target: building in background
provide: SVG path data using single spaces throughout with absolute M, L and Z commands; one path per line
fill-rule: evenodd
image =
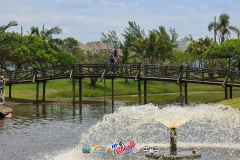
M 109 47 L 108 46 L 107 44 L 100 41 L 91 41 L 93 42 L 88 42 L 87 41 L 86 46 L 93 49 L 93 53 L 108 53 L 113 51 L 113 49 Z
M 77 44 L 79 44 L 79 48 L 82 49 L 84 54 L 87 54 L 89 52 L 93 52 L 93 48 L 90 47 L 80 42 Z
M 176 41 L 177 45 L 177 48 L 176 49 L 181 51 L 185 51 L 191 43 L 191 41 Z

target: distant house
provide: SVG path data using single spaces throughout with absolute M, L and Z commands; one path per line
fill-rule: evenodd
M 191 43 L 191 41 L 176 41 L 177 45 L 177 48 L 176 49 L 181 51 L 185 51 Z
M 188 50 L 187 49 L 188 47 L 191 43 L 191 41 L 176 41 L 177 45 L 177 48 L 175 49 L 182 51 Z M 204 63 L 200 63 L 200 61 L 199 60 L 195 60 L 193 64 L 192 63 L 192 67 L 195 67 L 204 68 Z
M 112 51 L 113 49 L 108 46 L 107 44 L 100 41 L 95 41 L 91 42 L 87 42 L 86 45 L 87 47 L 88 45 L 88 47 L 93 49 L 93 53 L 107 53 Z
M 86 54 L 90 51 L 91 52 L 93 52 L 93 49 L 84 44 L 80 42 L 78 44 L 80 49 L 82 49 L 84 53 L 85 54 Z

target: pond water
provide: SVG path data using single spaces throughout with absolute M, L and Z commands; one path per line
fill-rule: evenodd
M 100 104 L 84 104 L 82 107 L 82 115 L 81 115 L 77 104 L 75 110 L 71 104 L 28 105 L 14 105 L 13 118 L 8 118 L 0 119 L 0 142 L 1 146 L 0 153 L 1 160 L 78 160 L 87 159 L 85 160 L 97 159 L 147 159 L 142 148 L 145 146 L 157 146 L 159 150 L 169 151 L 169 128 L 173 127 L 177 128 L 177 141 L 178 151 L 183 150 L 196 150 L 202 154 L 201 160 L 240 160 L 240 111 L 223 105 L 200 104 L 183 107 L 176 105 L 156 106 L 152 104 L 142 105 L 141 106 L 135 105 L 128 106 L 124 103 L 119 103 L 115 104 L 114 113 L 112 113 L 112 106 Z M 114 143 L 117 143 L 121 141 L 126 145 L 133 141 L 136 143 L 136 147 L 141 149 L 138 153 L 123 154 L 119 156 L 114 155 L 109 147 Z M 108 155 L 102 155 L 82 154 L 82 148 L 87 145 L 93 147 L 100 145 L 108 146 Z
M 0 119 L 0 142 L 1 146 L 0 153 L 0 160 L 16 160 L 39 159 L 46 159 L 44 158 L 48 153 L 52 153 L 72 147 L 77 144 L 79 140 L 82 133 L 87 131 L 89 127 L 102 120 L 104 114 L 112 113 L 112 107 L 101 105 L 90 105 L 86 104 L 82 106 L 82 115 L 79 115 L 79 109 L 76 105 L 75 113 L 73 113 L 73 105 L 63 104 L 39 105 L 40 106 L 32 105 L 22 105 L 13 105 L 13 118 L 8 118 Z

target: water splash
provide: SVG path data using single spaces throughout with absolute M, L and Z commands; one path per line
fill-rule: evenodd
M 113 143 L 122 141 L 128 143 L 133 140 L 137 143 L 137 147 L 142 147 L 145 145 L 156 145 L 165 149 L 169 147 L 169 128 L 178 128 L 178 148 L 192 148 L 196 149 L 211 148 L 214 150 L 218 148 L 223 149 L 231 149 L 231 152 L 240 151 L 240 111 L 227 106 L 211 104 L 199 104 L 183 107 L 176 105 L 168 105 L 162 108 L 160 108 L 151 104 L 146 105 L 121 107 L 112 114 L 108 114 L 103 117 L 103 120 L 92 126 L 86 133 L 81 136 L 79 144 L 75 148 L 58 155 L 53 159 L 59 160 L 68 159 L 74 160 L 83 159 L 91 159 L 91 155 L 86 155 L 82 153 L 82 146 L 86 143 L 93 147 L 102 144 L 110 146 Z M 102 156 L 93 159 L 104 159 Z

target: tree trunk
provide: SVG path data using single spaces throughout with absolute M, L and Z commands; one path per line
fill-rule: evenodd
M 91 86 L 96 86 L 97 78 L 90 78 L 91 82 Z

